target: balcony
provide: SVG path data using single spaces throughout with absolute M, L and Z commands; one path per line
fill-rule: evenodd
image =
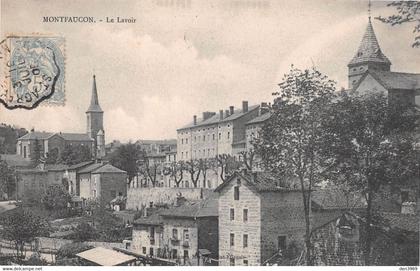
M 190 245 L 189 246 L 189 241 L 183 241 L 182 245 L 184 248 L 188 248 Z
M 180 240 L 176 237 L 173 237 L 169 240 L 171 240 L 171 244 L 174 245 L 179 245 L 180 244 Z

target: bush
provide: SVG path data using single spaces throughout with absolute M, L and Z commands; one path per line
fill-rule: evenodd
M 78 242 L 74 243 L 66 244 L 62 246 L 61 246 L 57 253 L 56 257 L 58 263 L 58 260 L 63 260 L 71 258 L 75 258 L 78 253 L 88 250 L 93 248 L 93 246 L 86 244 Z

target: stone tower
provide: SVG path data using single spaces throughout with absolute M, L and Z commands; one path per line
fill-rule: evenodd
M 94 149 L 93 153 L 95 157 L 100 158 L 98 148 L 103 146 L 98 146 L 98 143 L 104 144 L 105 139 L 104 139 L 103 116 L 103 112 L 99 104 L 96 83 L 96 78 L 93 74 L 93 83 L 91 99 L 90 106 L 86 112 L 87 118 L 87 133 L 94 141 Z M 98 131 L 102 131 L 100 136 L 101 142 L 98 142 Z
M 382 52 L 378 42 L 372 25 L 370 15 L 368 24 L 364 35 L 358 49 L 356 54 L 353 58 L 348 65 L 348 75 L 349 89 L 352 89 L 358 82 L 364 73 L 368 70 L 386 71 L 390 71 L 391 62 Z

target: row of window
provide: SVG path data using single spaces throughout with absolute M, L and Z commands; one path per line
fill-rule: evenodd
M 230 258 L 230 266 L 235 266 L 235 258 L 231 257 L 233 258 Z M 243 261 L 243 265 L 248 266 L 248 264 L 249 264 L 247 259 L 244 259 Z
M 203 128 L 202 130 L 204 131 L 208 130 L 206 131 L 213 130 L 214 130 L 218 127 L 213 127 L 211 128 Z M 190 133 L 188 132 L 183 132 L 179 133 L 182 135 L 186 134 L 187 135 Z M 218 128 L 220 129 L 222 128 L 219 124 Z M 230 124 L 228 124 L 227 126 L 229 129 L 230 125 Z M 199 128 L 198 132 L 201 132 L 201 129 L 200 130 Z
M 201 138 L 202 138 L 202 142 L 205 142 L 207 137 L 207 140 L 210 140 L 210 135 L 203 135 Z M 188 138 L 181 138 L 181 144 L 188 144 Z M 194 142 L 197 142 L 197 137 L 199 142 L 201 136 L 194 136 Z M 215 133 L 214 135 L 213 133 L 211 138 L 213 141 L 216 140 Z M 222 138 L 222 133 L 219 133 L 218 135 L 218 139 L 221 140 Z M 230 132 L 227 132 L 227 139 L 230 139 Z
M 243 209 L 243 216 L 242 214 L 243 221 L 244 223 L 248 222 L 248 209 Z M 230 221 L 234 221 L 235 219 L 235 210 L 236 209 L 232 208 L 230 210 Z

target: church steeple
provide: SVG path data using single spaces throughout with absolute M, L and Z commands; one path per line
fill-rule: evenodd
M 368 70 L 390 71 L 391 62 L 382 52 L 375 34 L 372 24 L 370 14 L 370 5 L 369 7 L 369 18 L 367 27 L 364 35 L 355 56 L 352 59 L 348 64 L 349 72 L 348 79 L 349 77 L 349 88 L 352 88 L 359 80 L 364 73 Z
M 93 75 L 93 84 L 92 89 L 91 100 L 90 105 L 87 111 L 88 112 L 103 112 L 99 104 L 98 97 L 97 89 L 96 84 L 96 77 L 97 76 Z
M 90 106 L 86 112 L 87 118 L 87 135 L 94 140 L 93 151 L 93 155 L 98 158 L 99 158 L 103 155 L 103 151 L 99 152 L 99 148 L 101 148 L 105 141 L 105 137 L 103 123 L 103 112 L 99 104 L 97 88 L 96 83 L 96 78 L 93 74 L 93 84 L 92 89 Z M 98 138 L 100 139 L 98 143 Z

